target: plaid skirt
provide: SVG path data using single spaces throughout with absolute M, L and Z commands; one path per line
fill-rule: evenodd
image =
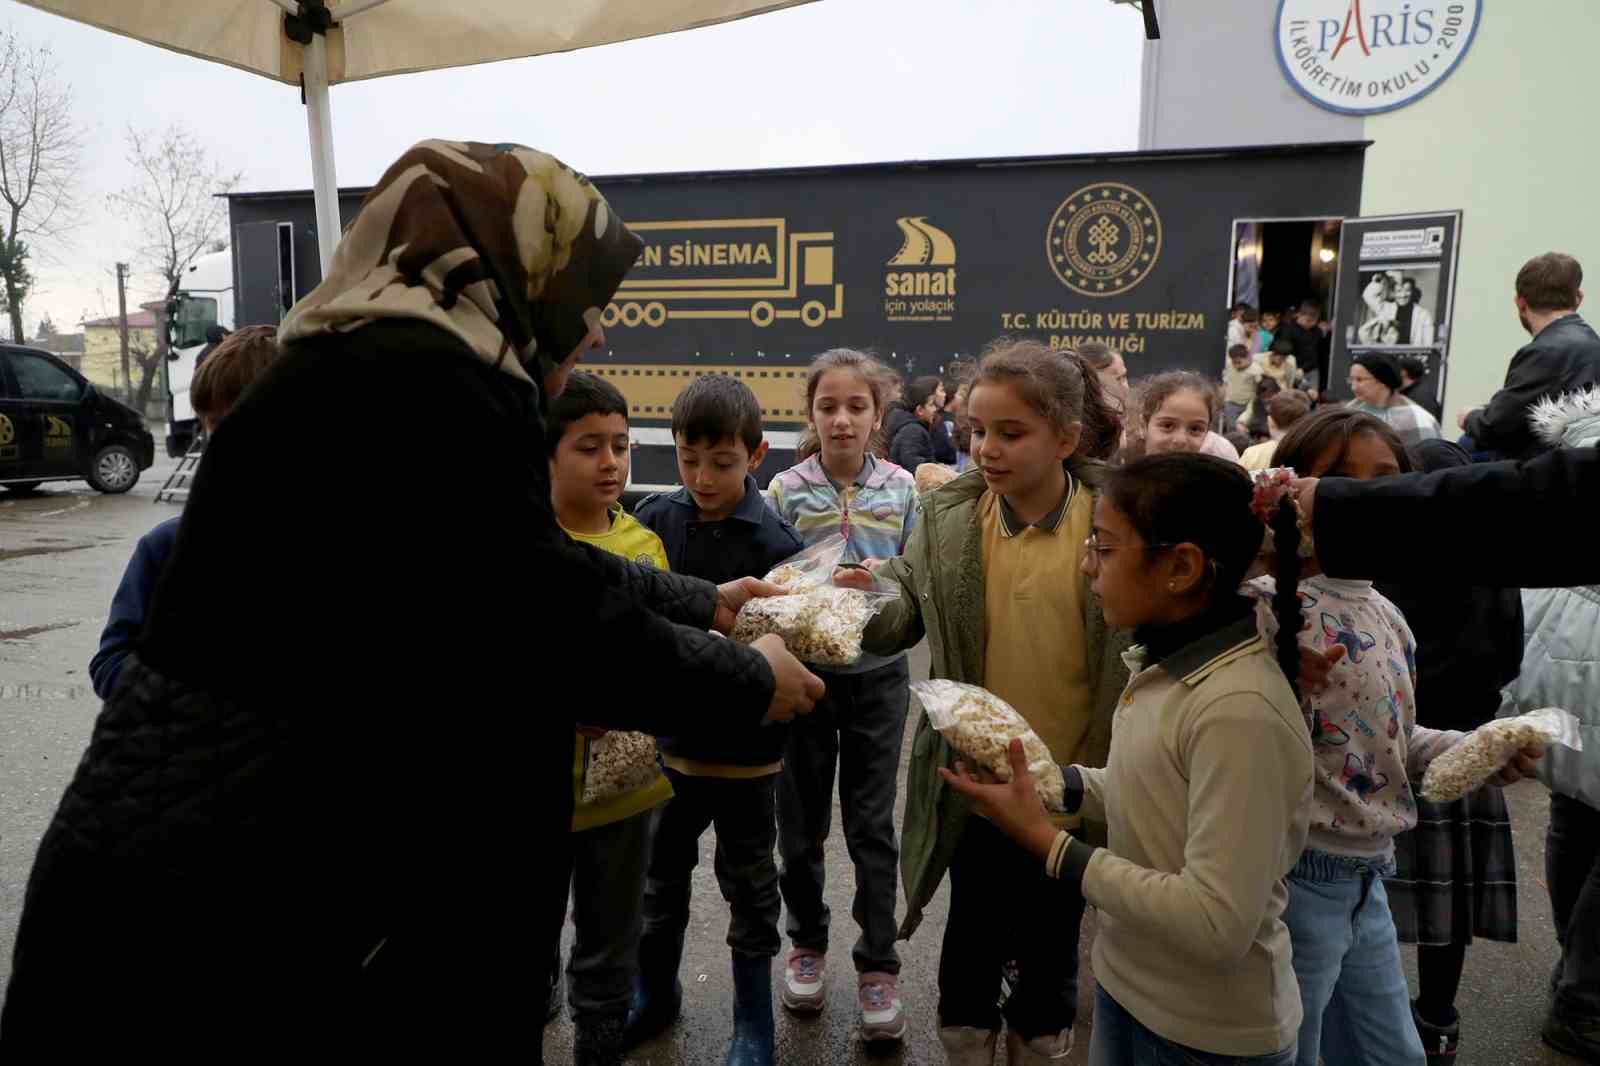
M 1447 805 L 1418 800 L 1418 825 L 1395 839 L 1396 874 L 1385 882 L 1400 942 L 1425 945 L 1469 944 L 1475 936 L 1511 944 L 1517 941 L 1517 901 L 1516 868 L 1510 816 L 1500 787 L 1486 786 Z

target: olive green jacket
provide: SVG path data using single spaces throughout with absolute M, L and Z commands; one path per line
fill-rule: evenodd
M 911 647 L 926 635 L 931 650 L 931 676 L 980 685 L 984 682 L 985 642 L 985 594 L 979 500 L 986 488 L 980 472 L 974 470 L 919 498 L 916 526 L 903 554 L 877 572 L 900 585 L 901 597 L 875 617 L 864 636 L 865 649 L 886 655 Z M 908 907 L 899 935 L 908 939 L 920 923 L 923 911 L 946 874 L 972 807 L 944 783 L 935 770 L 954 766 L 954 751 L 921 715 L 918 720 L 909 772 L 899 860 Z M 1114 709 L 1129 676 L 1120 656 L 1130 643 L 1127 632 L 1109 629 L 1096 599 L 1087 605 L 1088 668 L 1094 712 L 1079 763 L 1097 767 L 1106 765 Z M 1096 464 L 1071 460 L 1067 469 L 1093 492 L 1103 469 Z M 1103 840 L 1103 826 L 1085 826 L 1089 833 Z

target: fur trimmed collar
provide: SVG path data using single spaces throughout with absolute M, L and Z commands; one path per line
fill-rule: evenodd
M 1536 436 L 1551 447 L 1573 447 L 1590 446 L 1600 442 L 1600 388 L 1591 387 L 1585 389 L 1541 400 L 1530 409 L 1529 422 Z

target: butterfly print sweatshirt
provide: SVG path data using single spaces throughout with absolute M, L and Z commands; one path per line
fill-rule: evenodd
M 1428 764 L 1465 734 L 1417 726 L 1415 640 L 1401 612 L 1368 582 L 1335 579 L 1319 575 L 1300 582 L 1299 591 L 1305 621 L 1299 643 L 1323 653 L 1340 644 L 1347 650 L 1344 660 L 1334 667 L 1324 691 L 1305 694 L 1302 705 L 1314 744 L 1315 774 L 1308 849 L 1357 858 L 1387 860 L 1393 853 L 1393 837 L 1416 826 L 1417 808 L 1411 782 L 1419 781 Z M 1250 581 L 1243 590 L 1257 600 L 1257 619 L 1262 634 L 1271 646 L 1279 629 L 1270 604 L 1276 585 L 1270 576 Z

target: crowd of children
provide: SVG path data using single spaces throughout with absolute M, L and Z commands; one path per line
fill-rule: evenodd
M 863 1040 L 898 1042 L 909 1028 L 895 941 L 914 934 L 938 886 L 951 882 L 937 977 L 937 1035 L 950 1064 L 991 1066 L 1002 1034 L 1012 1066 L 1064 1060 L 1076 1042 L 1080 928 L 1086 905 L 1098 908 L 1092 1062 L 1453 1063 L 1460 1032 L 1455 1000 L 1467 943 L 1516 938 L 1510 820 L 1500 790 L 1488 785 L 1452 805 L 1422 802 L 1416 788 L 1428 763 L 1498 711 L 1504 685 L 1517 707 L 1593 694 L 1583 677 L 1550 679 L 1555 652 L 1522 660 L 1522 605 L 1514 591 L 1392 588 L 1326 577 L 1302 561 L 1300 519 L 1288 499 L 1263 499 L 1247 471 L 1283 465 L 1304 476 L 1364 479 L 1467 461 L 1440 441 L 1412 451 L 1388 421 L 1355 406 L 1313 410 L 1290 345 L 1250 312 L 1219 382 L 1191 370 L 1160 373 L 1129 387 L 1126 362 L 1104 345 L 1073 353 L 1026 340 L 1000 340 L 952 379 L 921 378 L 904 389 L 872 355 L 841 348 L 818 355 L 805 379 L 806 436 L 797 464 L 759 483 L 768 450 L 757 397 L 734 376 L 699 375 L 673 401 L 670 424 L 682 487 L 623 509 L 631 448 L 626 397 L 602 377 L 575 372 L 545 416 L 552 505 L 567 535 L 634 562 L 722 583 L 762 575 L 809 546 L 842 535 L 841 585 L 899 591 L 868 627 L 858 663 L 814 668 L 827 690 L 813 714 L 791 724 L 654 740 L 660 764 L 623 791 L 586 799 L 592 754 L 619 737 L 581 726 L 573 744 L 572 944 L 564 973 L 578 1063 L 607 1064 L 674 1025 L 683 1008 L 682 964 L 701 837 L 712 827 L 734 987 L 731 1066 L 774 1062 L 774 995 L 794 1013 L 817 1014 L 830 999 L 825 854 L 836 789 L 853 876 L 854 966 Z M 1066 811 L 1044 810 L 1016 746 L 1010 783 L 975 779 L 924 715 L 916 718 L 902 830 L 896 834 L 897 773 L 909 707 L 907 649 L 926 639 L 933 676 L 980 685 L 1015 707 L 1065 770 Z M 1551 888 L 1566 956 L 1551 981 L 1568 1049 L 1593 1038 L 1567 1021 L 1595 1017 L 1594 953 L 1576 948 L 1582 874 L 1560 874 L 1553 816 Z M 109 693 L 174 530 L 166 522 L 140 542 L 92 669 L 97 689 Z M 209 430 L 276 351 L 269 331 L 241 331 L 219 346 L 194 383 L 195 404 Z M 1600 614 L 1588 596 L 1530 601 L 1530 622 Z M 884 452 L 953 468 L 941 487 L 925 491 Z M 1592 775 L 1558 760 L 1550 772 L 1568 795 L 1600 800 Z M 1399 942 L 1419 945 L 1420 996 L 1409 999 Z M 1594 402 L 1559 424 L 1600 436 Z M 1600 822 L 1578 798 L 1562 832 Z

